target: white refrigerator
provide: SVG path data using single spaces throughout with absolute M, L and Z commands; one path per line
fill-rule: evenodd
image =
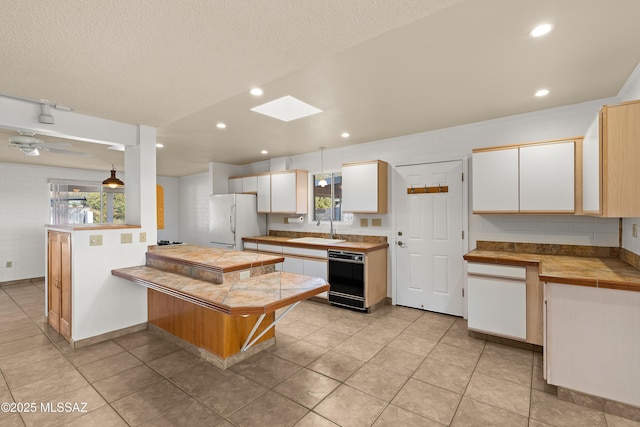
M 243 245 L 242 238 L 251 236 L 266 235 L 266 214 L 257 214 L 256 196 L 248 194 L 219 194 L 210 196 L 209 213 L 210 217 L 209 228 L 210 232 L 209 239 L 211 247 L 241 251 L 243 250 Z

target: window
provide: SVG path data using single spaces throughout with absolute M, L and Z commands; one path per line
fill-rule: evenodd
M 314 220 L 317 220 L 323 216 L 329 215 L 333 221 L 342 221 L 341 201 L 342 195 L 342 178 L 341 173 L 327 173 L 323 174 L 314 174 L 314 184 L 313 192 L 314 198 Z M 327 186 L 320 186 L 319 183 L 323 178 L 326 182 Z
M 100 183 L 62 180 L 49 180 L 50 194 L 50 224 L 111 223 L 125 223 L 125 199 L 124 188 L 118 188 L 114 189 L 103 187 Z

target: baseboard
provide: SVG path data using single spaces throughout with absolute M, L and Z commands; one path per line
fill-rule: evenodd
M 29 284 L 35 284 L 36 282 L 40 282 L 44 281 L 45 277 L 35 277 L 37 278 L 32 278 L 16 280 L 10 281 L 0 282 L 0 288 L 8 287 L 13 286 Z
M 148 329 L 147 321 L 136 325 L 98 335 L 84 339 L 80 340 L 71 340 L 70 344 L 73 349 L 77 349 L 98 343 L 110 340 L 126 335 Z

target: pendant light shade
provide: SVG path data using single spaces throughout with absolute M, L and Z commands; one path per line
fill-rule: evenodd
M 321 174 L 324 175 L 324 165 L 323 156 L 324 148 L 326 147 L 318 147 L 320 148 L 321 156 Z M 323 188 L 327 186 L 328 184 L 324 176 L 318 181 L 318 186 L 322 187 Z
M 102 182 L 102 185 L 111 188 L 123 187 L 124 186 L 124 182 L 117 178 L 116 175 L 116 171 L 114 165 L 112 165 L 111 176 Z

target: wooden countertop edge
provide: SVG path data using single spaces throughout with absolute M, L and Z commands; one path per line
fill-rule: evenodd
M 463 259 L 474 262 L 492 264 L 510 265 L 525 266 L 538 266 L 539 281 L 579 286 L 603 288 L 607 289 L 622 290 L 640 292 L 640 283 L 624 282 L 594 278 L 585 278 L 561 276 L 556 276 L 542 273 L 542 260 L 515 260 L 511 258 L 503 258 L 492 256 L 485 256 L 470 253 L 463 255 Z
M 330 286 L 329 284 L 314 288 L 291 297 L 285 298 L 276 302 L 261 306 L 253 306 L 233 307 L 203 299 L 188 293 L 175 290 L 150 281 L 133 276 L 114 269 L 111 272 L 114 276 L 122 278 L 143 286 L 163 293 L 227 315 L 254 315 L 267 314 L 275 311 L 278 309 L 309 298 L 313 296 L 329 290 Z M 210 283 L 213 287 L 217 284 Z
M 388 248 L 389 244 L 388 242 L 379 243 L 357 242 L 346 242 L 330 244 L 313 244 L 297 242 L 292 242 L 285 240 L 277 240 L 272 238 L 246 237 L 242 239 L 245 242 L 263 243 L 286 246 L 299 247 L 303 248 L 324 250 L 329 249 L 346 249 L 363 252 L 370 252 L 382 249 Z M 371 245 L 364 247 L 354 245 L 356 245 Z

